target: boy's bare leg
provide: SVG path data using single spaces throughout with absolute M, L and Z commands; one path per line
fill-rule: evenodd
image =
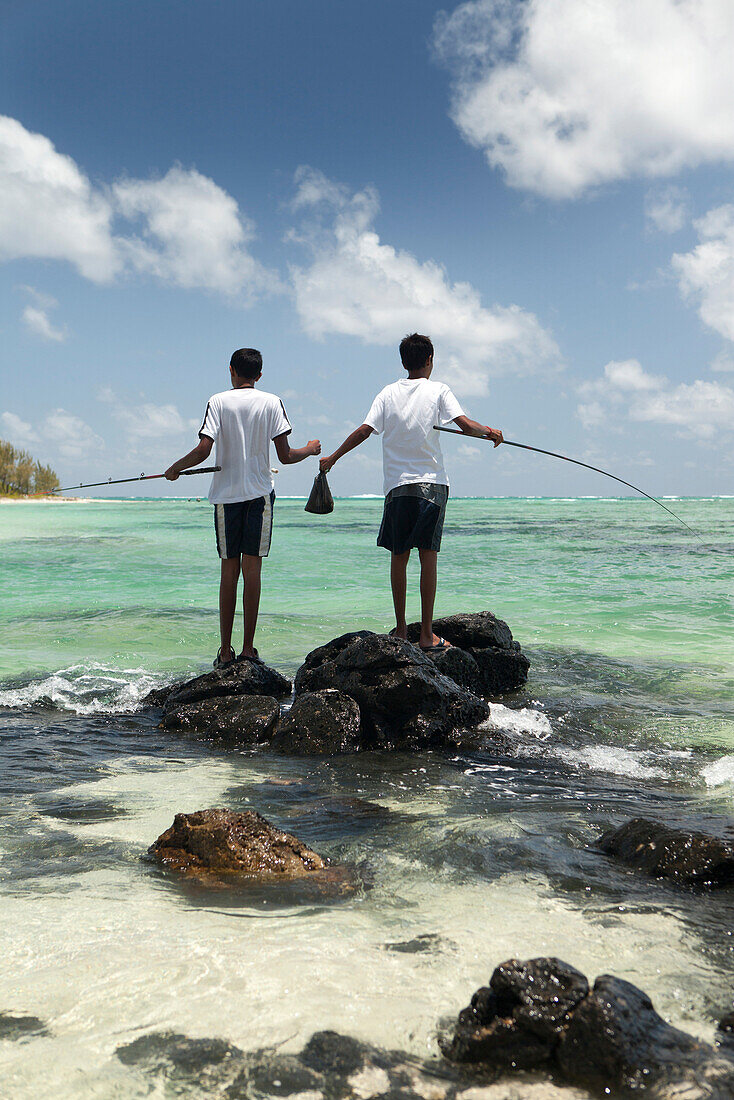
M 407 567 L 410 554 L 410 550 L 402 554 L 391 553 L 391 585 L 396 621 L 395 634 L 403 639 L 407 639 L 406 608 L 407 578 Z
M 262 557 L 242 554 L 242 570 L 244 586 L 243 599 L 244 621 L 244 636 L 242 656 L 255 657 L 254 639 L 259 609 L 261 590 L 261 575 Z
M 433 634 L 433 614 L 437 584 L 437 561 L 438 555 L 436 551 L 420 549 L 419 554 L 421 566 L 420 583 L 421 607 L 421 631 L 419 641 L 421 647 L 426 648 L 438 644 L 439 639 Z
M 240 567 L 240 556 L 232 558 L 221 559 L 221 572 L 219 598 L 220 628 L 221 656 L 224 661 L 234 656 L 231 644 L 231 640 L 236 604 L 237 589 Z

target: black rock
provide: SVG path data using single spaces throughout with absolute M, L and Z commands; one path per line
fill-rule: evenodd
M 304 1065 L 320 1073 L 347 1076 L 359 1070 L 364 1064 L 367 1050 L 366 1045 L 353 1038 L 341 1035 L 336 1032 L 327 1030 L 315 1033 L 304 1048 L 299 1057 Z
M 658 1015 L 646 994 L 630 983 L 608 975 L 598 977 L 592 991 L 573 1013 L 568 1028 L 562 1036 L 557 1050 L 557 1064 L 566 1078 L 603 1092 L 609 1088 L 639 1091 L 656 1098 L 685 1096 L 687 1100 L 729 1100 L 734 1094 L 734 1062 L 708 1045 L 671 1026 Z
M 359 706 L 351 697 L 336 689 L 325 689 L 317 692 L 305 692 L 296 698 L 291 708 L 282 720 L 271 746 L 274 751 L 285 754 L 318 755 L 328 755 L 357 752 L 361 747 L 360 730 L 361 723 Z
M 449 651 L 430 655 L 441 670 L 472 690 L 492 696 L 517 690 L 526 683 L 529 664 L 518 643 L 514 641 L 509 626 L 489 612 L 463 613 L 434 620 L 434 632 L 473 660 L 474 665 L 459 657 L 449 658 Z M 408 626 L 408 640 L 417 643 L 420 633 L 420 623 L 413 623 Z
M 475 692 L 480 692 L 483 677 L 478 664 L 472 655 L 453 645 L 448 649 L 434 653 L 427 654 L 433 661 L 440 672 L 452 679 L 461 686 Z
M 348 695 L 358 703 L 361 714 L 364 747 L 408 749 L 448 747 L 453 731 L 474 727 L 488 717 L 489 709 L 483 701 L 439 672 L 434 663 L 415 646 L 395 637 L 369 634 L 353 640 L 337 650 L 336 656 L 316 661 L 309 658 L 296 676 L 297 693 L 335 688 Z
M 605 832 L 597 843 L 605 853 L 655 877 L 664 877 L 685 885 L 722 886 L 734 883 L 734 843 L 698 832 L 674 828 L 642 818 L 635 818 L 618 828 Z
M 220 1039 L 191 1039 L 184 1035 L 170 1032 L 158 1032 L 145 1035 L 117 1049 L 116 1054 L 123 1064 L 137 1067 L 152 1077 L 164 1079 L 177 1089 L 181 1087 L 195 1087 L 206 1090 L 206 1096 L 211 1094 L 208 1090 L 218 1089 L 230 1082 L 243 1062 L 243 1052 L 236 1047 Z
M 269 741 L 275 730 L 280 712 L 279 703 L 271 696 L 250 695 L 216 697 L 188 703 L 175 707 L 171 704 L 164 714 L 163 725 L 167 730 L 202 733 L 223 740 L 232 745 L 243 746 Z
M 297 695 L 305 691 L 312 690 L 307 683 L 311 671 L 328 662 L 335 660 L 343 650 L 347 648 L 355 641 L 364 638 L 377 636 L 372 631 L 363 630 L 346 633 L 309 652 L 296 674 L 294 683 L 295 693 Z
M 39 1036 L 44 1036 L 50 1034 L 46 1025 L 41 1019 L 34 1016 L 17 1015 L 10 1013 L 0 1012 L 0 1039 L 17 1040 Z
M 164 709 L 168 711 L 184 704 L 217 697 L 237 695 L 265 695 L 281 698 L 289 697 L 291 690 L 291 683 L 279 673 L 262 662 L 244 659 L 235 662 L 222 669 L 218 669 L 175 686 L 166 699 Z

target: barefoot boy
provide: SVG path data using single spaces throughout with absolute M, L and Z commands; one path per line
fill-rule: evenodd
M 395 635 L 407 638 L 406 616 L 407 565 L 412 547 L 418 549 L 420 558 L 421 628 L 419 644 L 424 651 L 434 652 L 448 647 L 448 643 L 433 633 L 433 611 L 437 580 L 437 555 L 439 551 L 449 486 L 437 433 L 433 428 L 453 421 L 466 435 L 488 437 L 497 447 L 503 440 L 502 432 L 468 419 L 448 385 L 430 380 L 433 364 L 433 345 L 428 337 L 412 333 L 400 343 L 400 356 L 408 377 L 387 386 L 377 395 L 363 424 L 348 436 L 336 451 L 320 460 L 320 468 L 327 473 L 341 457 L 362 443 L 374 432 L 383 435 L 383 456 L 385 507 L 377 543 L 391 551 L 391 584 L 396 620 Z
M 269 553 L 275 495 L 270 465 L 270 441 L 274 441 L 278 458 L 283 465 L 297 463 L 321 451 L 319 440 L 311 440 L 302 448 L 292 449 L 288 442 L 291 426 L 279 397 L 254 388 L 262 373 L 262 356 L 258 350 L 246 348 L 234 351 L 230 363 L 232 389 L 213 395 L 208 402 L 197 446 L 164 473 L 168 480 L 175 481 L 181 472 L 204 461 L 216 442 L 216 458 L 221 470 L 213 475 L 208 498 L 214 505 L 217 549 L 222 562 L 219 600 L 221 645 L 213 666 L 222 667 L 237 659 L 231 643 L 239 573 L 243 575 L 244 641 L 240 658 L 257 659 L 254 639 L 260 600 L 262 558 Z

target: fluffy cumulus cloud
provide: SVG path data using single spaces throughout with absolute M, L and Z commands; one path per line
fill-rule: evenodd
M 0 416 L 4 432 L 11 443 L 24 447 L 41 444 L 43 448 L 45 458 L 77 459 L 97 452 L 104 447 L 103 441 L 84 420 L 59 407 L 50 413 L 41 421 L 34 425 L 24 421 L 13 412 L 3 412 Z
M 651 189 L 645 197 L 645 216 L 649 227 L 657 231 L 668 234 L 676 233 L 687 224 L 689 216 L 689 198 L 686 189 L 671 185 L 666 187 L 659 187 Z
M 443 266 L 431 260 L 424 261 L 382 242 L 372 226 L 379 207 L 377 195 L 371 188 L 353 194 L 313 170 L 301 169 L 297 176 L 298 188 L 293 208 L 304 213 L 307 227 L 293 237 L 310 250 L 310 264 L 291 269 L 296 305 L 304 329 L 315 339 L 334 334 L 355 336 L 370 344 L 395 345 L 407 331 L 427 331 L 440 350 L 441 372 L 459 392 L 470 395 L 486 393 L 488 377 L 510 367 L 525 374 L 544 369 L 557 361 L 558 352 L 555 343 L 533 314 L 516 305 L 484 307 L 476 290 L 467 283 L 451 283 Z
M 603 425 L 606 430 L 615 430 L 630 421 L 655 423 L 674 426 L 683 434 L 708 440 L 721 433 L 734 431 L 734 389 L 714 381 L 696 380 L 691 383 L 672 384 L 667 378 L 647 373 L 637 360 L 611 361 L 605 367 L 601 378 L 581 385 L 578 390 L 582 400 L 577 409 L 577 415 L 587 429 L 593 430 Z
M 160 179 L 146 180 L 127 179 L 108 186 L 94 186 L 72 158 L 57 151 L 48 137 L 28 131 L 15 119 L 0 116 L 0 260 L 34 257 L 66 261 L 92 282 L 110 282 L 127 270 L 142 272 L 179 287 L 204 289 L 243 299 L 280 289 L 277 278 L 256 260 L 249 249 L 254 233 L 252 223 L 240 212 L 237 202 L 217 184 L 194 169 L 175 167 Z
M 452 115 L 465 140 L 483 150 L 491 166 L 503 169 L 510 185 L 555 198 L 574 198 L 593 186 L 634 176 L 661 177 L 701 163 L 734 160 L 734 65 L 734 4 L 727 0 L 546 0 L 471 0 L 436 21 L 434 40 L 437 53 L 456 73 Z
M 110 388 L 106 387 L 99 391 L 98 396 L 99 400 L 110 406 L 114 418 L 122 425 L 128 437 L 134 440 L 157 439 L 181 435 L 199 427 L 200 421 L 193 419 L 186 419 L 182 417 L 176 406 L 170 404 L 158 405 L 148 402 L 135 405 L 124 403 Z
M 691 252 L 674 255 L 672 262 L 673 268 L 678 277 L 681 291 L 685 297 L 697 303 L 700 317 L 706 325 L 730 340 L 734 340 L 734 205 L 728 204 L 711 210 L 702 218 L 694 222 L 700 242 Z

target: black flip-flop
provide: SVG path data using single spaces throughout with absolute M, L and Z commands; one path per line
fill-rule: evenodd
M 433 653 L 447 651 L 452 646 L 444 639 L 439 637 L 439 643 L 428 647 L 420 646 L 420 649 L 425 653 Z
M 218 651 L 216 659 L 213 663 L 213 667 L 216 669 L 223 669 L 234 663 L 237 657 L 233 656 L 230 660 L 223 660 L 221 654 L 221 646 Z M 230 647 L 230 652 L 234 655 L 234 650 Z
M 259 663 L 264 663 L 260 657 L 257 649 L 254 650 L 254 655 L 246 655 L 243 653 L 237 656 L 236 661 L 245 660 L 256 662 Z

